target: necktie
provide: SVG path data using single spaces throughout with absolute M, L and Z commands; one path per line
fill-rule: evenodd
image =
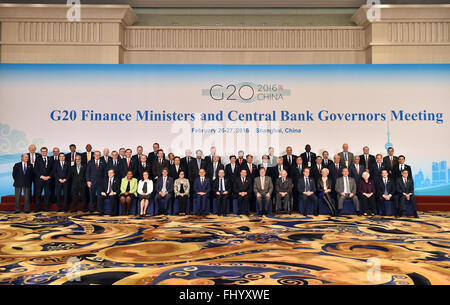
M 288 155 L 288 161 L 290 165 L 291 163 L 291 157 L 292 156 Z
M 74 159 L 74 153 L 72 153 L 71 160 L 73 163 Z
M 278 170 L 279 168 L 279 173 L 281 173 L 281 169 L 282 171 L 281 166 L 279 166 Z
M 81 173 L 80 172 L 80 165 L 77 165 L 77 174 Z
M 298 169 L 298 170 L 301 175 L 302 169 L 300 165 L 299 164 Z
M 384 184 L 385 188 L 384 193 L 385 195 L 389 194 L 387 192 L 387 181 L 388 180 L 384 179 Z
M 113 181 L 111 177 L 109 180 L 108 193 L 107 191 L 108 194 L 111 193 L 112 189 L 112 181 Z
M 348 177 L 346 177 L 345 180 L 347 192 L 350 192 L 349 181 L 348 182 Z
M 44 158 L 45 168 L 47 168 L 47 158 Z
M 145 180 L 143 187 L 142 191 L 144 191 L 142 192 L 146 194 L 147 192 L 147 183 Z
M 61 167 L 62 171 L 64 167 L 64 163 L 62 162 L 61 162 Z
M 131 166 L 130 165 L 130 160 L 131 159 L 127 158 L 127 167 Z
M 401 171 L 403 171 L 403 163 L 401 166 Z
M 282 183 L 286 182 L 285 181 L 284 177 L 282 180 Z
M 344 153 L 345 161 L 348 161 L 348 157 L 347 152 Z
M 249 167 L 250 175 L 252 172 L 252 164 L 250 164 Z
M 240 179 L 242 180 L 242 184 L 244 184 L 245 180 L 244 178 Z
M 204 178 L 202 176 L 201 180 L 201 184 L 203 184 Z
M 319 163 L 318 168 L 319 174 L 321 171 L 321 165 Z
M 219 192 L 222 193 L 223 192 L 223 188 L 222 181 L 224 179 L 221 178 L 219 182 Z
M 365 159 L 365 165 L 367 169 L 368 167 L 368 157 L 366 154 Z
M 359 165 L 356 165 L 357 173 L 359 176 Z
M 98 171 L 99 165 L 97 159 L 95 162 L 96 162 L 96 168 Z
M 90 151 L 87 155 L 87 161 L 90 161 L 91 159 L 91 155 Z
M 310 187 L 309 180 L 308 178 L 305 178 L 305 191 L 308 192 L 310 191 Z
M 265 180 L 263 175 L 261 178 L 261 189 L 264 190 L 264 184 Z
M 159 163 L 162 164 L 162 159 L 159 159 Z
M 378 168 L 380 171 L 381 167 L 381 163 L 378 163 Z
M 390 160 L 391 168 L 393 167 L 393 158 L 394 157 L 390 156 Z
M 117 164 L 116 165 L 116 160 L 114 160 L 113 164 L 114 168 Z
M 403 179 L 405 186 L 406 187 L 407 180 L 405 178 Z
M 26 172 L 26 165 L 27 164 L 23 163 L 23 173 L 25 176 Z
M 310 160 L 310 154 L 308 151 L 307 156 L 308 163 Z
M 340 165 L 336 164 L 336 171 L 339 171 L 339 166 Z
M 34 154 L 32 154 L 31 157 L 31 162 L 34 166 Z

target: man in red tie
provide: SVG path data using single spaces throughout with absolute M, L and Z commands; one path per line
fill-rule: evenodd
M 389 178 L 393 178 L 393 171 L 396 166 L 398 166 L 398 157 L 394 155 L 394 149 L 391 147 L 389 147 L 388 150 L 388 155 L 383 158 L 383 162 L 385 169 L 387 169 L 389 174 Z

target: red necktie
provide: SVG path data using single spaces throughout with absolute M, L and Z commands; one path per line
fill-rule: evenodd
M 249 168 L 251 174 L 252 172 L 252 166 L 250 164 Z
M 130 165 L 130 161 L 131 160 L 127 159 L 127 167 L 131 166 Z
M 99 167 L 98 162 L 97 160 L 96 162 L 96 169 L 98 170 Z
M 357 172 L 359 176 L 359 166 L 357 166 Z

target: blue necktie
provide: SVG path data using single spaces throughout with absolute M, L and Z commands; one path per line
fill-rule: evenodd
M 23 173 L 25 176 L 26 172 L 26 166 L 24 163 L 23 168 Z

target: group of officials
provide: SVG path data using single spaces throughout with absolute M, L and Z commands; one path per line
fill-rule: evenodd
M 183 158 L 170 153 L 166 156 L 158 143 L 154 143 L 152 152 L 144 155 L 142 146 L 138 146 L 134 156 L 131 149 L 122 148 L 111 153 L 107 147 L 102 152 L 93 150 L 89 143 L 84 153 L 78 153 L 74 143 L 69 146 L 70 152 L 65 154 L 55 147 L 50 157 L 47 147 L 42 147 L 38 153 L 35 145 L 29 145 L 29 152 L 21 155 L 21 161 L 15 164 L 13 170 L 15 193 L 15 212 L 20 213 L 20 197 L 24 195 L 24 213 L 30 213 L 30 202 L 34 200 L 35 212 L 48 211 L 50 203 L 56 203 L 59 212 L 77 211 L 80 199 L 83 213 L 97 211 L 103 216 L 105 208 L 104 201 L 109 198 L 111 205 L 111 215 L 129 215 L 132 203 L 137 200 L 140 204 L 139 214 L 145 216 L 150 199 L 154 199 L 157 214 L 168 214 L 174 200 L 178 200 L 180 215 L 188 214 L 190 199 L 195 199 L 198 204 L 197 215 L 207 215 L 215 198 L 217 202 L 217 214 L 225 216 L 229 210 L 230 199 L 237 199 L 238 214 L 250 215 L 250 205 L 254 204 L 259 215 L 267 214 L 273 201 L 276 213 L 292 212 L 294 202 L 303 201 L 303 215 L 307 216 L 307 205 L 312 205 L 314 216 L 319 214 L 319 200 L 323 200 L 332 216 L 340 216 L 345 200 L 349 199 L 354 205 L 357 215 L 386 215 L 385 201 L 391 202 L 395 217 L 402 216 L 408 202 L 412 205 L 414 216 L 418 218 L 410 165 L 406 165 L 404 155 L 394 156 L 394 148 L 389 148 L 387 155 L 371 155 L 367 146 L 363 148 L 363 154 L 355 155 L 349 151 L 348 144 L 343 144 L 342 150 L 330 160 L 327 150 L 320 156 L 311 151 L 311 145 L 305 145 L 305 151 L 298 156 L 293 154 L 292 147 L 287 146 L 285 155 L 278 157 L 274 156 L 274 149 L 270 147 L 259 166 L 255 164 L 252 155 L 239 151 L 237 156 L 231 155 L 226 165 L 213 146 L 205 157 L 200 149 L 194 155 L 187 149 Z

